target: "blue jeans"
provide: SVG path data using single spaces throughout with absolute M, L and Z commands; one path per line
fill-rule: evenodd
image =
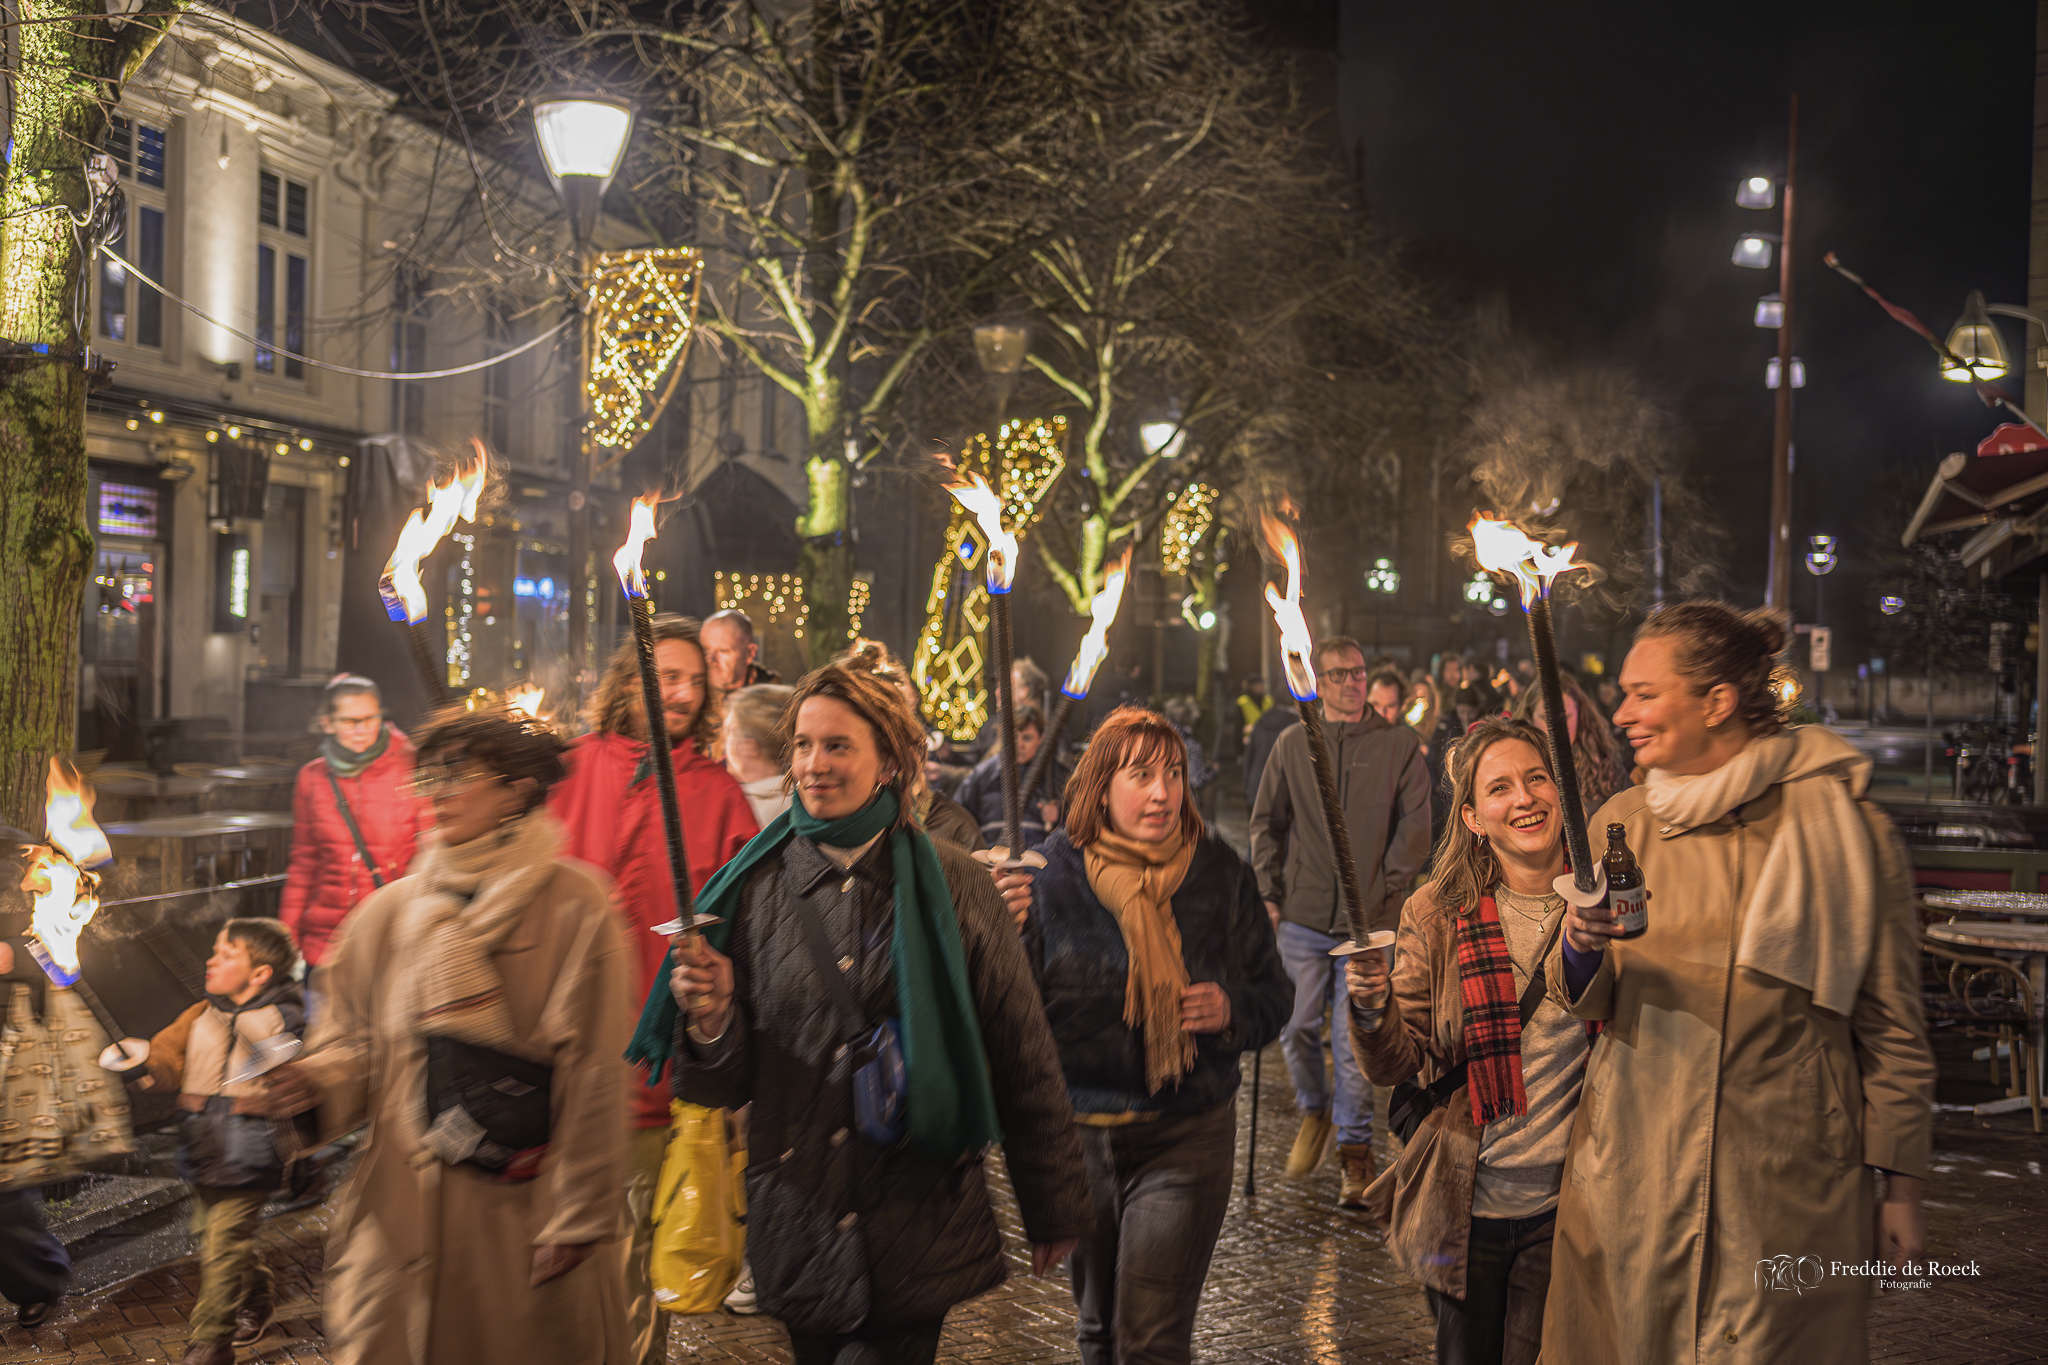
M 1284 919 L 1278 929 L 1278 946 L 1286 971 L 1296 986 L 1294 1011 L 1281 1036 L 1301 1113 L 1330 1109 L 1340 1145 L 1363 1145 L 1371 1142 L 1373 1091 L 1353 1057 L 1345 1000 L 1342 963 L 1327 954 L 1344 939 L 1323 934 Z M 1324 1016 L 1333 1017 L 1331 1047 L 1335 1061 L 1335 1096 L 1331 1096 L 1322 1058 Z

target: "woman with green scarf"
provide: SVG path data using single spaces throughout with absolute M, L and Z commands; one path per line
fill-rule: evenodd
M 815 671 L 796 688 L 784 717 L 795 802 L 706 885 L 698 909 L 722 917 L 650 999 L 629 1055 L 658 1075 L 672 1056 L 674 1094 L 689 1103 L 730 1109 L 751 1102 L 748 1253 L 762 1310 L 786 1324 L 796 1365 L 921 1365 L 934 1359 L 948 1309 L 1003 1282 L 1004 1260 L 982 1165 L 989 1148 L 1000 1141 L 1039 1275 L 1059 1265 L 1092 1223 L 1085 1173 L 1055 1048 L 1014 927 L 984 868 L 956 849 L 931 841 L 911 816 L 923 777 L 924 737 L 903 703 L 882 680 L 834 666 Z M 885 1071 L 892 1051 L 901 1051 L 900 1083 L 883 1076 L 868 1092 L 901 1099 L 900 1122 L 889 1132 L 887 1103 L 857 1103 L 856 1091 Z

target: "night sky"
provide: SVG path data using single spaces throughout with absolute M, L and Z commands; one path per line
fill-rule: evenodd
M 1944 452 L 1970 448 L 1999 421 L 1965 387 L 1941 381 L 1928 348 L 1821 263 L 1828 250 L 1944 334 L 1974 287 L 1991 301 L 2025 305 L 2035 5 L 2008 0 L 1983 4 L 1799 3 L 1668 6 L 1617 3 L 1420 5 L 1344 0 L 1340 84 L 1344 130 L 1380 226 L 1413 242 L 1422 261 L 1473 295 L 1504 295 L 1517 322 L 1559 352 L 1633 363 L 1663 389 L 1694 447 L 1694 471 L 1723 506 L 1731 537 L 1731 596 L 1751 605 L 1763 599 L 1772 396 L 1763 383 L 1777 335 L 1751 324 L 1756 298 L 1777 288 L 1777 274 L 1735 268 L 1728 255 L 1742 230 L 1776 229 L 1777 214 L 1738 209 L 1733 194 L 1740 176 L 1783 173 L 1787 94 L 1801 95 L 1795 347 L 1809 374 L 1795 411 L 1794 544 L 1819 531 L 1842 537 L 1845 562 L 1827 581 L 1827 621 L 1860 637 L 1875 588 L 1867 568 L 1871 546 L 1903 529 L 1883 513 L 1885 471 L 1906 469 L 1921 488 Z M 1813 579 L 1795 567 L 1794 600 L 1801 620 L 1813 619 Z M 1838 668 L 1854 669 L 1860 644 L 1838 637 Z M 2014 321 L 2004 335 L 2017 361 L 2022 337 Z

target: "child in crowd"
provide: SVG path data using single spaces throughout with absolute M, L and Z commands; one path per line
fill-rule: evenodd
M 306 1026 L 301 984 L 292 976 L 299 957 L 296 940 L 280 920 L 238 917 L 222 926 L 206 964 L 206 996 L 149 1041 L 149 1085 L 177 1088 L 180 1114 L 178 1173 L 191 1184 L 200 1240 L 201 1284 L 184 1365 L 229 1365 L 236 1349 L 255 1344 L 276 1322 L 272 1278 L 254 1244 L 263 1206 L 284 1183 L 293 1136 L 289 1122 L 273 1122 L 258 1109 L 265 1082 L 257 1076 L 232 1080 L 250 1070 L 282 1038 L 298 1039 Z

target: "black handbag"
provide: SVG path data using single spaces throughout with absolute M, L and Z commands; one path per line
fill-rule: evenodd
M 1455 1092 L 1466 1084 L 1469 1064 L 1462 1061 L 1427 1086 L 1418 1085 L 1412 1078 L 1395 1086 L 1388 1099 L 1388 1124 L 1405 1144 L 1411 1140 L 1432 1111 L 1448 1103 Z M 1518 1001 L 1521 1028 L 1526 1029 L 1547 990 L 1545 964 L 1564 920 L 1561 914 L 1558 923 L 1547 936 L 1528 983 Z
M 510 1180 L 533 1179 L 551 1133 L 551 1067 L 446 1036 L 434 1035 L 426 1037 L 426 1099 L 430 1132 L 443 1122 L 443 1115 L 459 1108 L 480 1134 L 462 1162 Z

